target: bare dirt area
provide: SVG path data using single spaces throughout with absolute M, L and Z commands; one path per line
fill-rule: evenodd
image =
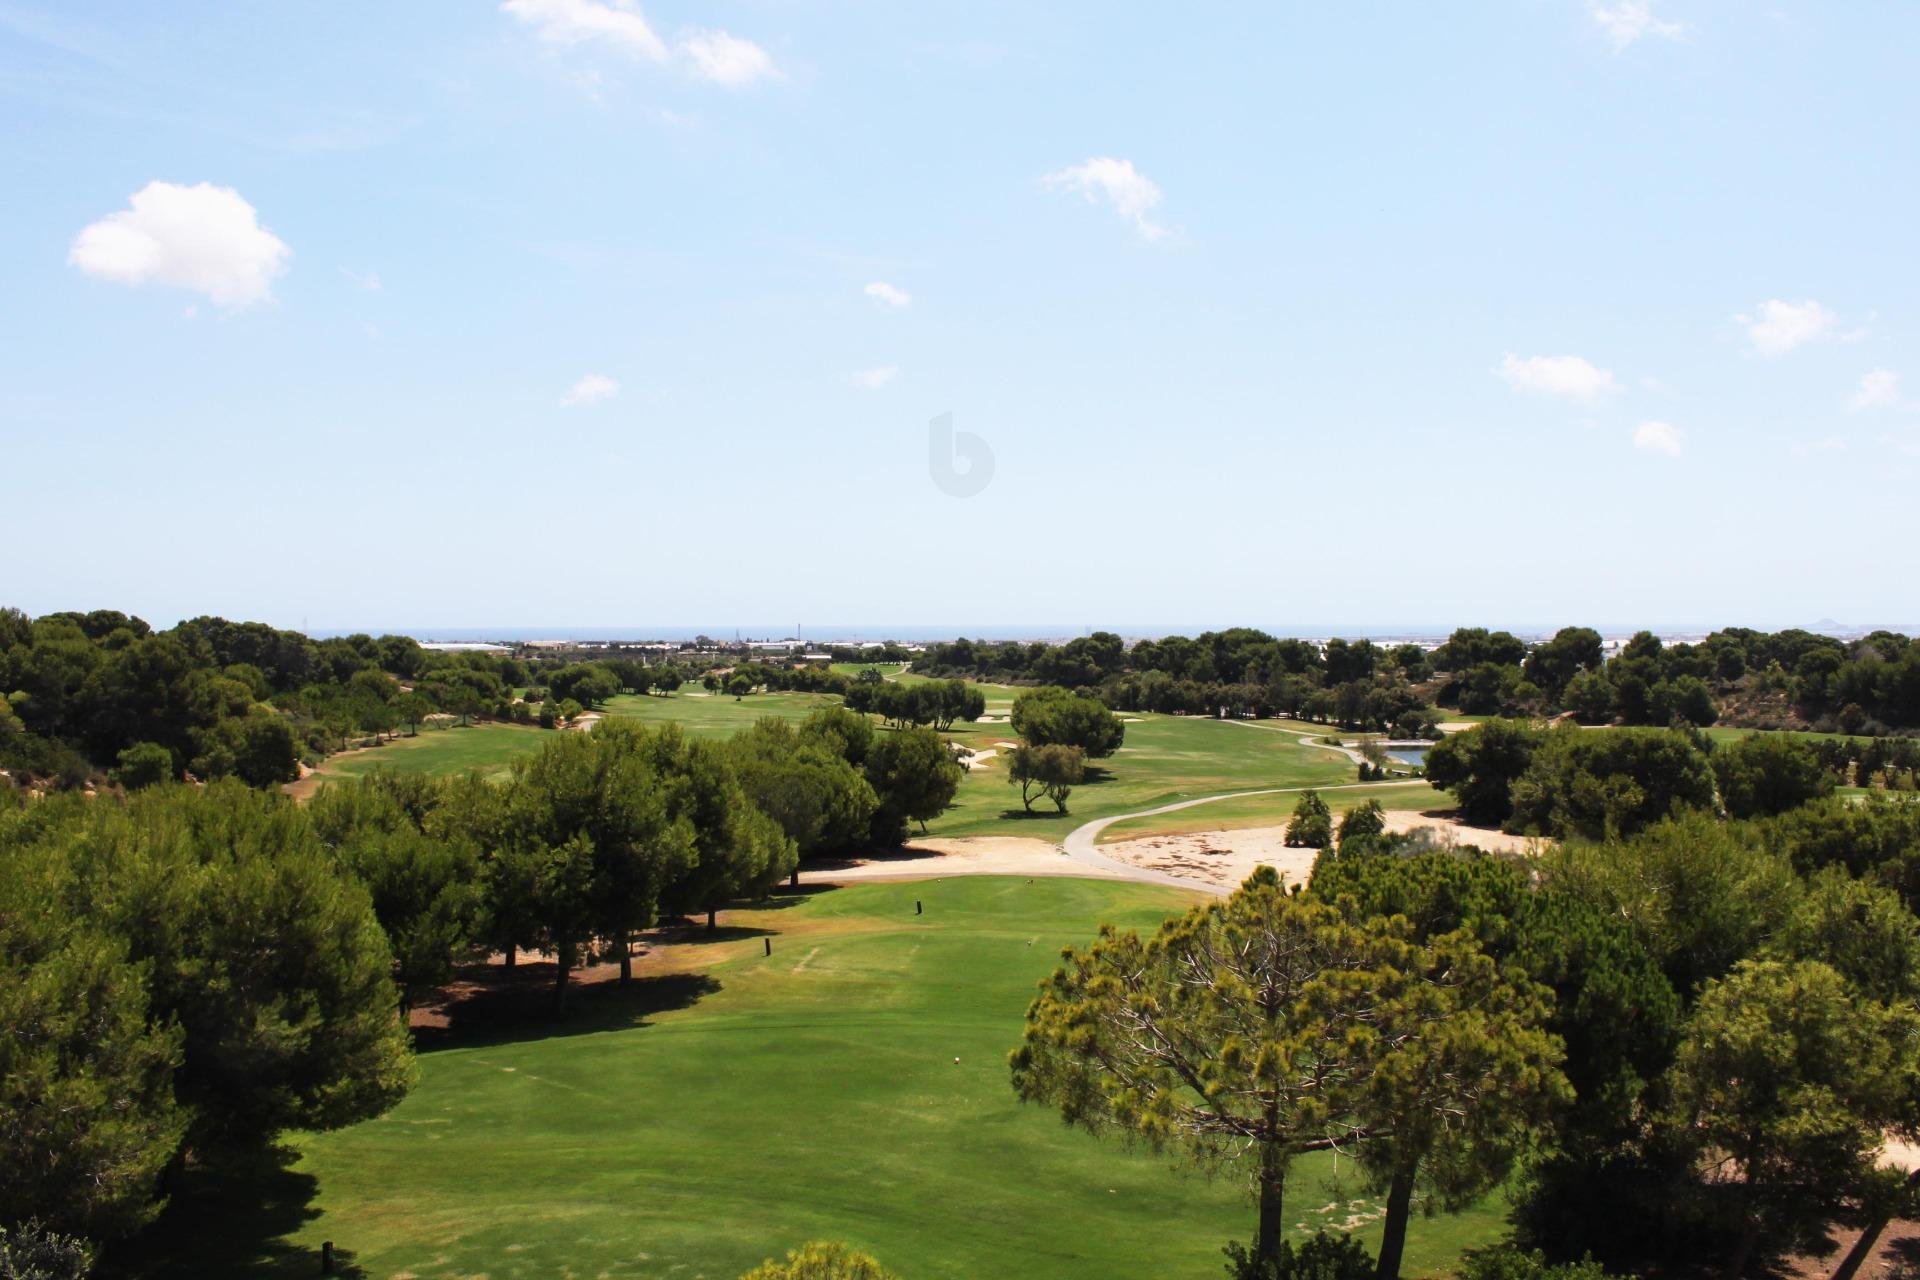
M 1055 842 L 1027 837 L 955 837 L 916 840 L 895 853 L 809 864 L 801 869 L 801 885 L 884 879 L 915 879 L 964 874 L 1097 876 L 1101 874 L 1066 856 Z
M 1548 842 L 1538 837 L 1512 835 L 1494 828 L 1469 825 L 1452 812 L 1431 810 L 1422 812 L 1390 812 L 1386 814 L 1386 829 L 1391 833 L 1399 834 L 1422 827 L 1435 828 L 1442 843 L 1448 845 L 1472 845 L 1488 852 L 1526 854 Z
M 1310 848 L 1292 848 L 1285 845 L 1283 826 L 1143 837 L 1102 845 L 1098 851 L 1107 858 L 1138 868 L 1223 890 L 1237 887 L 1260 865 L 1273 866 L 1287 884 L 1302 884 L 1310 876 L 1317 850 Z

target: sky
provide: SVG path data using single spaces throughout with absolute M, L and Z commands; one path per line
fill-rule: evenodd
M 1787 625 L 1920 622 L 1910 549 L 1920 473 L 1920 223 L 1918 7 L 1726 0 L 1487 0 L 1471 5 L 1218 5 L 601 0 L 211 3 L 0 2 L 0 601 L 32 612 L 118 607 L 161 625 L 206 612 L 318 630 L 833 625 L 1073 628 Z

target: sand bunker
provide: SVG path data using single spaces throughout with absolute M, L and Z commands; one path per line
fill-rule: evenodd
M 1317 850 L 1310 848 L 1290 848 L 1285 845 L 1283 826 L 1143 837 L 1099 845 L 1098 853 L 1131 866 L 1218 888 L 1230 888 L 1243 882 L 1260 865 L 1273 866 L 1288 885 L 1304 883 L 1311 873 Z
M 801 883 L 839 883 L 870 880 L 927 878 L 960 874 L 1059 875 L 1101 878 L 1102 873 L 1066 856 L 1055 842 L 1027 837 L 958 837 L 922 839 L 911 843 L 895 854 L 810 864 L 801 869 Z

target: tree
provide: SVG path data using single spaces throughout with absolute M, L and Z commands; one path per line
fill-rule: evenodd
M 1063 745 L 1080 747 L 1091 760 L 1113 755 L 1124 742 L 1125 724 L 1096 698 L 1084 697 L 1056 687 L 1043 687 L 1024 692 L 1016 698 L 1010 719 L 1012 729 L 1031 746 Z
M 121 751 L 118 756 L 118 764 L 112 775 L 114 781 L 130 792 L 174 779 L 175 769 L 172 754 L 167 748 L 157 743 L 142 742 Z
M 1526 720 L 1493 719 L 1467 731 L 1446 736 L 1429 751 L 1425 762 L 1426 776 L 1434 788 L 1453 791 L 1458 800 L 1461 814 L 1469 822 L 1482 825 L 1500 825 L 1512 812 L 1511 786 L 1525 773 L 1546 735 Z
M 1337 838 L 1338 845 L 1344 850 L 1349 840 L 1364 840 L 1382 835 L 1386 829 L 1385 815 L 1378 801 L 1370 799 L 1363 804 L 1355 807 L 1343 814 L 1338 825 Z
M 871 1256 L 856 1252 L 839 1243 L 814 1241 L 788 1253 L 784 1262 L 767 1261 L 744 1275 L 740 1280 L 895 1280 Z
M 1512 812 L 1506 825 L 1510 830 L 1556 836 L 1582 835 L 1596 840 L 1615 832 L 1626 837 L 1683 810 L 1711 808 L 1715 784 L 1705 756 L 1686 734 L 1672 730 L 1622 729 L 1599 732 L 1564 726 L 1545 737 L 1521 777 L 1511 785 Z
M 1072 788 L 1083 780 L 1085 771 L 1085 752 L 1078 747 L 1053 744 L 1041 746 L 1020 745 L 1012 752 L 1008 772 L 1009 783 L 1020 786 L 1023 804 L 1027 812 L 1032 812 L 1032 800 L 1037 793 L 1054 802 L 1059 813 L 1066 813 L 1066 802 Z
M 0 846 L 0 1116 L 0 1224 L 40 1219 L 52 1227 L 103 1240 L 124 1236 L 152 1218 L 156 1188 L 185 1131 L 186 1117 L 174 1101 L 173 1076 L 181 1055 L 181 1030 L 152 1017 L 145 972 L 129 960 L 127 944 L 65 908 L 66 870 L 57 851 L 44 847 L 7 851 Z M 0 1254 L 28 1245 L 0 1231 Z
M 1465 931 L 1440 937 L 1420 953 L 1417 980 L 1406 984 L 1385 1019 L 1385 1049 L 1368 1081 L 1358 1114 L 1379 1135 L 1360 1148 L 1360 1160 L 1376 1187 L 1387 1194 L 1377 1274 L 1380 1280 L 1398 1278 L 1416 1184 L 1426 1182 L 1438 1206 L 1456 1211 L 1505 1181 L 1522 1149 L 1572 1093 L 1560 1068 L 1564 1046 L 1544 1025 L 1552 996 L 1518 972 L 1502 974 Z
M 1327 848 L 1333 844 L 1333 829 L 1331 812 L 1325 801 L 1312 789 L 1301 794 L 1285 833 L 1285 843 L 1291 847 Z
M 924 823 L 944 812 L 957 792 L 963 773 L 943 739 L 931 729 L 912 727 L 875 735 L 866 755 L 863 771 L 879 802 L 872 819 L 871 836 L 877 844 L 896 845 L 904 841 L 909 820 Z
M 663 783 L 667 815 L 690 833 L 692 854 L 680 875 L 665 884 L 662 904 L 674 911 L 705 910 L 709 930 L 716 927 L 717 908 L 733 898 L 764 895 L 793 872 L 799 859 L 795 845 L 775 821 L 749 802 L 720 745 L 688 738 L 677 725 L 667 725 L 641 739 L 641 752 Z M 617 720 L 612 728 L 595 732 L 622 733 L 631 731 Z
M 247 716 L 242 726 L 234 754 L 234 773 L 251 786 L 263 787 L 294 780 L 298 775 L 299 760 L 297 743 L 290 725 L 285 718 L 269 711 Z
M 1690 1136 L 1704 1182 L 1735 1233 L 1736 1245 L 1724 1271 L 1729 1278 L 1744 1276 L 1748 1262 L 1765 1243 L 1804 1248 L 1822 1240 L 1834 1205 L 1870 1192 L 1878 1180 L 1874 1162 L 1887 1131 L 1909 1134 L 1915 1130 L 1911 1088 L 1920 1018 L 1910 1005 L 1891 1007 L 1851 996 L 1841 976 L 1819 962 L 1744 961 L 1728 976 L 1707 985 L 1687 1028 L 1674 1068 L 1672 1108 L 1676 1130 Z
M 1777 815 L 1831 794 L 1834 786 L 1813 747 L 1781 734 L 1752 734 L 1735 743 L 1719 745 L 1710 761 L 1723 808 L 1735 819 Z
M 394 956 L 393 974 L 403 1020 L 421 990 L 448 980 L 457 957 L 476 935 L 478 851 L 455 826 L 434 821 L 443 790 L 428 779 L 377 774 L 359 781 L 324 786 L 307 807 L 317 832 L 366 889 Z
M 1090 948 L 1069 950 L 1028 1011 L 1023 1045 L 1009 1059 L 1014 1089 L 1023 1100 L 1055 1106 L 1068 1123 L 1098 1133 L 1114 1130 L 1206 1169 L 1244 1161 L 1259 1211 L 1253 1262 L 1268 1266 L 1278 1259 L 1284 1225 L 1284 1179 L 1291 1160 L 1303 1152 L 1342 1146 L 1362 1136 L 1357 1113 L 1382 1036 L 1374 1014 L 1410 961 L 1409 949 L 1386 928 L 1358 928 L 1336 909 L 1287 892 L 1272 868 L 1262 867 L 1234 894 L 1170 920 L 1148 939 L 1107 926 Z
M 727 742 L 733 770 L 749 800 L 777 823 L 796 848 L 797 857 L 792 874 L 797 884 L 799 862 L 852 848 L 868 839 L 872 815 L 880 801 L 869 784 L 828 739 L 796 729 L 789 721 L 765 717 Z
M 28 1220 L 12 1228 L 0 1224 L 0 1280 L 84 1280 L 93 1271 L 93 1251 L 87 1241 L 49 1229 L 38 1221 Z
M 401 695 L 391 704 L 394 711 L 408 727 L 410 736 L 417 736 L 420 726 L 435 709 L 433 702 L 423 694 L 417 691 L 411 691 Z

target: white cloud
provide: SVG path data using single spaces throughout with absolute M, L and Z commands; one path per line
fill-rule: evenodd
M 1773 298 L 1762 303 L 1751 312 L 1736 315 L 1734 320 L 1746 327 L 1750 341 L 1763 354 L 1770 356 L 1782 355 L 1814 339 L 1827 335 L 1837 322 L 1838 316 L 1818 302 L 1810 299 L 1795 303 Z
M 1658 453 L 1676 457 L 1682 453 L 1683 441 L 1681 432 L 1670 424 L 1655 419 L 1641 422 L 1634 430 L 1633 441 L 1635 448 L 1644 451 Z
M 377 272 L 369 272 L 363 273 L 357 272 L 343 265 L 340 270 L 343 275 L 357 287 L 363 290 L 371 292 L 378 292 L 382 290 L 382 282 Z
M 867 284 L 863 291 L 865 295 L 888 307 L 897 308 L 907 308 L 912 301 L 911 295 L 891 284 L 883 281 L 876 281 Z
M 636 0 L 502 0 L 501 10 L 534 29 L 536 37 L 545 43 L 562 47 L 597 45 L 662 66 L 676 59 L 691 74 L 728 88 L 740 88 L 780 74 L 767 50 L 755 43 L 718 30 L 693 30 L 670 48 L 647 21 Z M 597 101 L 601 82 L 598 72 L 586 72 L 578 79 L 584 90 Z
M 588 373 L 575 382 L 561 399 L 561 405 L 568 407 L 587 407 L 601 403 L 614 397 L 619 392 L 619 383 L 611 377 L 596 373 Z
M 535 29 L 536 36 L 544 42 L 562 46 L 600 43 L 653 62 L 665 62 L 669 56 L 667 46 L 652 29 L 636 5 L 629 0 L 601 3 L 596 0 L 503 0 L 501 10 Z
M 130 197 L 129 207 L 84 227 L 71 245 L 68 262 L 90 276 L 132 286 L 157 283 L 196 291 L 221 307 L 237 309 L 269 299 L 273 280 L 284 273 L 292 250 L 258 223 L 255 209 L 233 189 L 201 183 L 189 187 L 155 180 Z
M 852 384 L 859 389 L 872 391 L 881 389 L 896 379 L 900 372 L 898 366 L 888 365 L 857 372 L 850 376 Z
M 1858 389 L 1847 401 L 1848 409 L 1856 412 L 1898 406 L 1902 401 L 1902 379 L 1899 373 L 1885 369 L 1875 369 L 1864 375 Z
M 1163 194 L 1159 186 L 1136 169 L 1130 160 L 1108 157 L 1095 157 L 1044 176 L 1041 181 L 1048 189 L 1077 191 L 1092 202 L 1107 202 L 1147 241 L 1159 240 L 1167 234 L 1167 229 L 1153 222 L 1148 214 L 1162 202 Z
M 733 36 L 723 31 L 697 31 L 682 40 L 678 51 L 697 76 L 728 88 L 741 88 L 765 78 L 777 78 L 779 74 L 766 50 L 751 41 Z
M 1623 51 L 1644 37 L 1651 36 L 1669 40 L 1683 39 L 1687 30 L 1684 23 L 1660 19 L 1653 11 L 1651 0 L 1615 0 L 1614 4 L 1601 0 L 1589 0 L 1587 7 L 1588 15 L 1610 42 L 1616 53 Z
M 1582 357 L 1570 355 L 1521 357 L 1506 352 L 1497 371 L 1514 389 L 1591 401 L 1604 394 L 1614 393 L 1622 389 L 1611 371 L 1596 366 Z

